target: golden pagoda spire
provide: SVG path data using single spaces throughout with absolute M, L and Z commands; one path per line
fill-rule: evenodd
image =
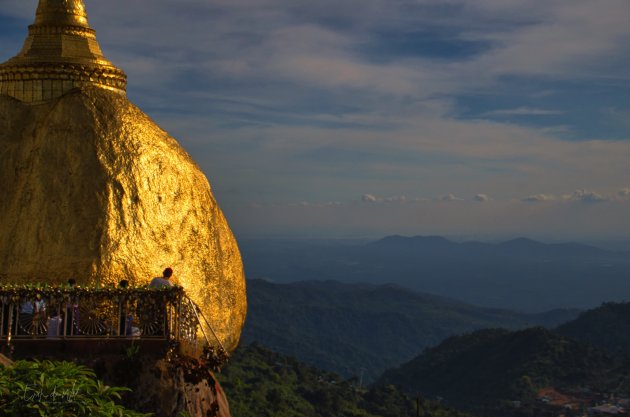
M 36 13 L 35 25 L 46 25 L 44 24 L 58 25 L 62 23 L 71 26 L 80 26 L 89 28 L 85 7 L 82 1 L 78 0 L 61 1 L 57 0 L 40 0 Z
M 29 26 L 29 34 L 20 53 L 8 61 L 0 65 L 0 94 L 8 95 L 28 103 L 36 103 L 56 98 L 77 87 L 92 85 L 125 94 L 126 76 L 124 72 L 116 67 L 103 56 L 96 38 L 94 30 L 89 26 L 83 0 L 40 0 L 37 9 L 35 23 Z

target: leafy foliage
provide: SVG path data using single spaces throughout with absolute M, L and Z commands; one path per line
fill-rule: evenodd
M 397 417 L 416 416 L 416 403 L 392 385 L 368 389 L 359 387 L 359 380 L 343 380 L 339 375 L 318 370 L 303 364 L 294 359 L 270 351 L 255 344 L 237 350 L 222 375 L 218 376 L 229 398 L 232 415 L 242 417 Z M 465 417 L 465 414 L 448 409 L 436 403 L 422 400 L 420 406 L 422 415 L 429 417 Z
M 97 380 L 93 371 L 86 367 L 69 362 L 39 361 L 16 361 L 12 367 L 0 367 L 0 416 L 31 417 L 145 417 L 150 415 L 136 412 L 125 408 L 116 402 L 121 399 L 121 393 L 128 390 L 127 388 L 113 387 L 108 386 Z

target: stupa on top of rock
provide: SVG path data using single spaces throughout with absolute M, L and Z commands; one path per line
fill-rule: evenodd
M 245 282 L 241 258 L 236 241 L 212 193 L 208 180 L 192 159 L 173 138 L 126 98 L 126 75 L 103 56 L 81 0 L 40 0 L 35 19 L 20 53 L 0 66 L 0 253 L 0 283 L 42 282 L 60 285 L 73 277 L 81 284 L 116 284 L 124 278 L 136 285 L 146 284 L 166 267 L 174 268 L 174 282 L 184 287 L 190 298 L 198 304 L 228 352 L 236 347 L 246 315 Z
M 124 94 L 126 86 L 126 74 L 116 67 L 103 56 L 95 35 L 95 31 L 89 26 L 83 1 L 59 0 L 41 0 L 37 9 L 35 23 L 29 27 L 29 34 L 20 53 L 15 57 L 0 66 L 0 93 L 14 97 L 24 102 L 33 103 L 59 97 L 74 88 L 89 85 L 96 86 Z

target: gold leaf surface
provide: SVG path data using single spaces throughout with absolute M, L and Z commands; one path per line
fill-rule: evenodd
M 181 146 L 145 114 L 121 95 L 101 88 L 89 86 L 75 89 L 59 98 L 31 106 L 7 96 L 0 96 L 0 263 L 0 282 L 44 282 L 58 285 L 73 277 L 81 284 L 116 284 L 124 278 L 136 285 L 146 284 L 166 267 L 174 268 L 174 282 L 184 287 L 189 295 L 200 307 L 228 351 L 232 351 L 238 343 L 247 309 L 244 273 L 237 243 L 203 173 Z

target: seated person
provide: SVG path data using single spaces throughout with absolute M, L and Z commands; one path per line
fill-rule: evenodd
M 163 275 L 164 276 L 160 277 L 153 278 L 149 285 L 150 288 L 173 287 L 173 283 L 170 280 L 173 274 L 173 272 L 172 268 L 168 267 L 163 271 Z

